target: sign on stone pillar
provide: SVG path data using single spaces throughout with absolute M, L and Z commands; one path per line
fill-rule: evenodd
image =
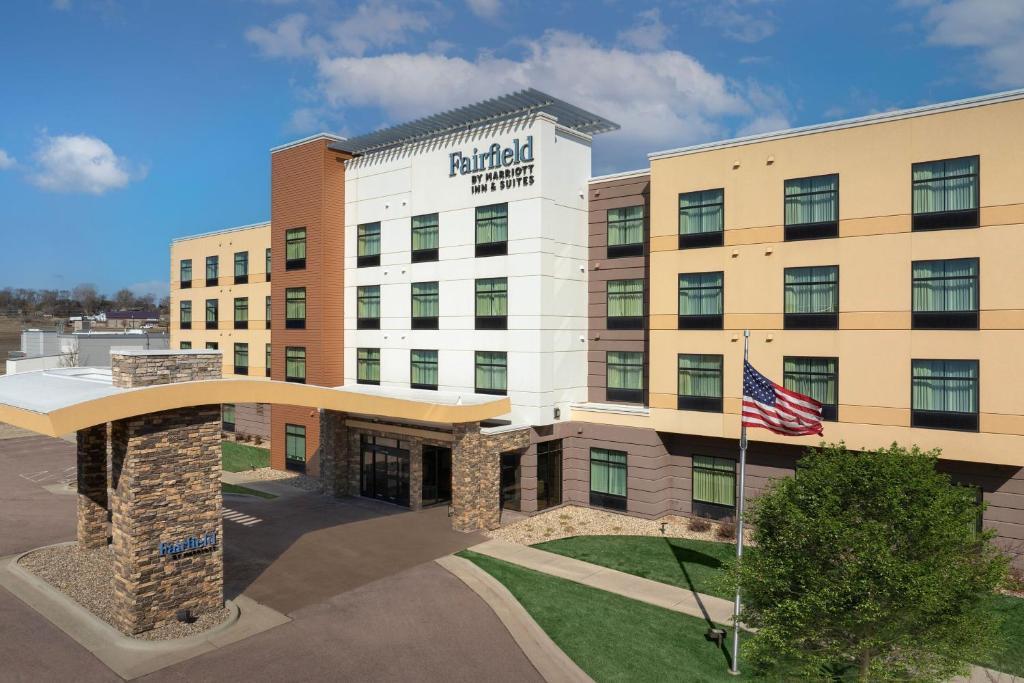
M 453 425 L 452 472 L 452 527 L 460 531 L 490 530 L 500 526 L 500 453 L 525 448 L 529 445 L 529 430 L 525 429 L 490 435 L 482 435 L 478 422 Z
M 81 549 L 105 547 L 109 538 L 108 515 L 107 449 L 107 427 L 105 423 L 77 431 L 77 541 Z

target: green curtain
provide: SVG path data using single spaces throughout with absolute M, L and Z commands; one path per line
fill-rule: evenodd
M 190 324 L 192 321 L 192 308 L 191 301 L 180 301 L 180 322 Z
M 215 255 L 214 257 L 207 257 L 206 262 L 206 279 L 213 279 L 218 277 L 218 271 L 219 259 Z
M 192 278 L 192 263 L 190 259 L 180 261 L 180 282 L 191 282 Z
M 724 228 L 724 189 L 718 189 L 679 194 L 679 234 L 693 234 L 711 232 L 721 232 Z
M 487 206 L 477 207 L 475 212 L 476 226 L 476 243 L 481 244 L 507 241 L 508 213 L 507 203 Z
M 611 209 L 607 210 L 608 240 L 608 246 L 616 246 L 642 243 L 644 232 L 644 206 L 639 206 Z
M 415 251 L 438 248 L 439 244 L 438 213 L 427 215 L 412 217 L 412 251 Z
M 439 307 L 438 282 L 423 282 L 421 283 L 412 283 L 411 287 L 412 297 L 412 318 L 430 318 L 439 316 Z
M 380 349 L 376 348 L 360 348 L 357 352 L 357 379 L 363 381 L 380 382 Z
M 978 157 L 966 157 L 947 160 L 914 164 L 912 172 L 913 182 L 913 210 L 915 214 L 973 209 L 977 207 L 978 185 Z
M 380 285 L 362 286 L 357 288 L 357 317 L 360 319 L 375 319 L 380 317 Z
M 627 453 L 619 451 L 597 448 L 591 448 L 590 452 L 591 466 L 591 491 L 604 494 L 627 497 Z
M 266 320 L 269 321 L 271 320 L 271 309 L 272 311 L 271 302 L 271 297 L 266 295 L 265 300 L 265 312 Z
M 236 417 L 235 406 L 232 404 L 222 404 L 222 421 L 226 423 L 232 424 L 236 422 Z
M 304 320 L 306 317 L 306 292 L 305 288 L 288 288 L 286 291 L 286 319 L 291 320 Z
M 735 503 L 736 486 L 735 473 L 735 461 L 707 456 L 694 455 L 692 472 L 693 482 L 693 488 L 692 497 L 694 501 L 702 502 L 732 507 Z
M 286 260 L 306 259 L 306 229 L 302 228 L 298 228 L 292 229 L 286 231 Z
M 790 268 L 785 269 L 784 282 L 784 313 L 838 313 L 838 266 L 822 266 L 820 267 Z
M 272 346 L 269 342 L 265 346 L 265 367 L 268 372 L 271 368 Z
M 292 379 L 299 379 L 304 380 L 306 376 L 306 353 L 305 348 L 299 347 L 286 347 L 286 377 Z
M 507 354 L 503 352 L 492 352 L 476 351 L 475 356 L 475 388 L 505 391 L 507 387 Z
M 410 380 L 412 384 L 436 386 L 438 383 L 438 352 L 435 350 L 411 350 L 411 376 Z
M 218 318 L 218 302 L 216 299 L 206 300 L 206 322 L 217 322 Z
M 639 317 L 643 315 L 643 280 L 639 279 L 632 280 L 612 280 L 607 283 L 607 317 Z
M 265 271 L 267 275 L 271 275 L 272 255 L 272 251 L 269 247 L 265 251 Z
M 234 298 L 234 320 L 237 322 L 248 322 L 248 298 Z
M 833 358 L 807 357 L 785 357 L 784 362 L 784 386 L 789 390 L 809 396 L 825 405 L 837 405 L 837 360 Z
M 679 275 L 679 315 L 719 315 L 723 313 L 723 274 L 719 272 L 713 273 L 692 273 Z
M 234 343 L 234 365 L 241 367 L 248 367 L 248 344 L 244 343 Z
M 607 379 L 608 388 L 643 390 L 643 352 L 623 352 L 609 351 L 606 355 Z
M 508 308 L 507 303 L 507 278 L 476 279 L 476 294 L 475 315 L 479 317 L 492 316 L 506 316 Z
M 381 254 L 380 231 L 380 222 L 358 225 L 357 256 L 372 256 Z
M 248 252 L 240 252 L 235 254 L 234 259 L 234 273 L 235 277 L 244 276 L 248 275 Z
M 182 350 L 191 350 L 192 348 L 192 342 L 183 341 L 179 343 L 179 349 Z
M 952 260 L 916 261 L 913 265 L 913 312 L 964 311 L 978 310 L 978 259 L 954 259 Z
M 971 360 L 912 360 L 912 408 L 920 410 L 973 413 L 978 412 L 978 362 Z
M 722 398 L 722 355 L 695 354 L 678 354 L 678 395 L 682 396 Z
M 785 199 L 785 225 L 795 225 L 825 222 L 838 220 L 838 189 L 839 179 L 837 175 L 828 175 L 808 178 L 786 180 L 784 189 Z
M 293 460 L 305 461 L 306 441 L 306 430 L 304 426 L 287 424 L 286 427 L 286 458 Z

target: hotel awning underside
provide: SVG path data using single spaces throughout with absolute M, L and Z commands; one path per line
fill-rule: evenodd
M 200 405 L 232 403 L 259 403 L 298 406 L 394 419 L 446 424 L 476 422 L 501 416 L 511 411 L 508 397 L 361 386 L 335 388 L 260 379 L 239 378 L 185 382 L 126 389 L 112 386 L 109 368 L 64 368 L 0 376 L 0 421 L 44 435 L 59 436 L 98 424 L 156 412 Z

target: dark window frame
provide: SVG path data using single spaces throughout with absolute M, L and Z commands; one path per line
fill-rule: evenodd
M 677 329 L 724 329 L 724 271 L 707 271 L 696 273 L 679 273 L 677 280 Z M 687 287 L 686 290 L 705 290 L 716 289 L 720 290 L 721 310 L 718 314 L 683 314 L 680 306 L 681 292 L 683 291 L 682 280 L 684 276 L 703 275 L 717 275 L 721 276 L 721 284 L 715 287 L 707 286 Z
M 414 312 L 417 297 L 432 296 L 423 294 L 417 295 L 415 292 L 414 285 L 424 285 L 431 284 L 435 285 L 435 293 L 432 295 L 438 298 L 438 308 L 440 304 L 440 292 L 439 281 L 424 281 L 420 282 L 415 282 L 410 284 L 410 321 L 411 329 L 418 329 L 435 330 L 439 329 L 439 316 L 415 316 Z
M 179 262 L 179 284 L 181 289 L 191 288 L 193 278 L 192 259 L 181 259 Z M 188 277 L 187 281 L 184 277 L 186 267 L 187 263 Z
M 234 284 L 247 284 L 249 280 L 249 256 L 248 251 L 243 251 L 241 252 L 235 252 L 233 260 L 234 269 L 233 274 L 233 280 Z M 244 273 L 239 274 L 239 257 L 242 256 L 242 264 L 244 267 Z
M 629 455 L 628 451 L 593 446 L 589 448 L 587 461 L 589 505 L 619 511 L 627 511 L 628 506 L 629 478 Z M 625 483 L 626 495 L 620 495 L 596 491 L 593 487 L 593 466 L 595 450 L 604 451 L 624 455 L 625 463 L 612 462 L 608 460 L 602 460 L 606 467 L 612 467 L 623 470 L 625 474 Z
M 646 374 L 644 370 L 646 363 L 645 353 L 641 351 L 605 351 L 606 382 L 605 387 L 606 400 L 621 403 L 633 403 L 644 404 L 646 390 Z M 612 366 L 629 368 L 636 367 L 637 363 L 611 363 L 609 356 L 613 353 L 626 353 L 639 355 L 640 359 L 639 365 L 641 374 L 641 389 L 612 387 L 610 380 L 610 370 Z
M 291 287 L 285 289 L 285 329 L 305 329 L 306 325 L 308 309 L 308 293 L 306 287 Z M 301 292 L 302 313 L 302 317 L 289 317 L 289 303 L 299 303 L 300 299 L 289 300 L 291 292 Z
M 606 222 L 606 253 L 608 259 L 640 256 L 644 256 L 647 228 L 647 211 L 644 203 L 622 207 L 607 208 L 605 216 Z M 641 208 L 641 236 L 640 241 L 613 245 L 611 241 L 611 233 L 613 225 L 625 224 L 638 219 L 622 218 L 613 220 L 610 215 L 614 211 L 622 211 L 623 210 Z
M 912 231 L 928 231 L 954 229 L 968 229 L 980 227 L 980 182 L 981 178 L 980 155 L 967 155 L 959 157 L 952 157 L 911 163 L 911 205 Z M 944 176 L 943 180 L 975 176 L 974 208 L 965 210 L 925 212 L 919 213 L 914 210 L 914 189 L 917 184 L 923 184 L 935 180 L 929 179 L 913 180 L 914 166 L 972 158 L 976 160 L 977 173 L 973 174 L 963 174 L 956 176 Z
M 788 377 L 792 375 L 801 375 L 805 376 L 809 375 L 818 376 L 828 375 L 830 373 L 818 372 L 787 372 L 785 369 L 787 360 L 806 359 L 833 361 L 835 365 L 834 381 L 835 387 L 835 404 L 829 404 L 822 403 L 822 417 L 823 421 L 838 422 L 838 417 L 840 382 L 840 371 L 839 358 L 834 356 L 810 356 L 804 355 L 796 356 L 783 356 L 783 386 L 791 391 L 796 391 L 786 386 Z
M 474 351 L 474 393 L 481 394 L 506 396 L 508 393 L 508 353 L 505 351 Z M 505 367 L 505 389 L 480 388 L 477 383 L 477 369 L 482 366 L 487 367 Z M 502 354 L 504 358 L 504 364 L 499 366 L 497 363 L 480 363 L 477 356 L 478 353 L 495 353 Z
M 249 362 L 248 343 L 238 342 L 234 342 L 233 347 L 233 356 L 234 374 L 239 375 L 248 375 Z M 240 349 L 244 352 L 245 364 L 239 364 L 239 353 Z
M 508 201 L 474 207 L 474 233 L 475 257 L 485 257 L 501 255 L 507 255 L 508 251 L 508 238 L 509 220 Z M 504 206 L 505 233 L 506 232 L 505 240 L 500 241 L 482 242 L 479 241 L 479 229 L 481 221 L 493 221 L 501 217 L 480 218 L 480 211 L 484 209 L 489 209 Z
M 205 314 L 205 327 L 207 330 L 218 329 L 219 323 L 219 300 L 215 298 L 213 299 L 206 299 L 204 308 Z M 211 304 L 212 302 L 213 320 L 210 319 Z
M 677 410 L 685 410 L 703 412 L 722 413 L 724 402 L 724 354 L 677 353 Z M 681 372 L 680 361 L 683 356 L 691 356 L 714 357 L 718 359 L 719 365 L 717 370 L 718 378 L 718 390 L 719 396 L 703 396 L 679 394 L 679 373 Z
M 433 228 L 437 230 L 439 243 L 439 213 L 435 212 L 430 214 L 422 214 L 417 216 L 413 216 L 410 220 L 410 257 L 412 263 L 427 262 L 439 261 L 439 246 L 417 250 L 412 247 L 417 230 L 421 230 Z M 433 225 L 415 225 L 416 219 L 425 219 L 431 216 L 433 216 L 435 221 Z
M 631 330 L 644 329 L 645 321 L 644 311 L 646 310 L 647 294 L 647 284 L 644 278 L 620 278 L 622 279 L 606 280 L 606 312 L 605 321 L 607 330 Z M 610 297 L 612 296 L 610 285 L 614 282 L 640 282 L 642 287 L 641 292 L 641 314 L 638 316 L 614 316 L 610 315 Z
M 288 228 L 285 232 L 285 271 L 298 270 L 306 269 L 306 259 L 308 246 L 307 239 L 308 232 L 306 227 Z M 300 245 L 300 243 L 303 256 L 299 257 L 289 258 L 290 247 Z M 301 230 L 301 237 L 297 236 Z
M 208 256 L 206 259 L 206 275 L 205 282 L 206 286 L 217 286 L 219 279 L 219 256 Z M 211 278 L 211 265 L 213 266 L 212 271 L 214 274 Z
M 433 390 L 435 391 L 439 388 L 437 383 L 432 384 L 414 383 L 412 380 L 414 366 L 421 365 L 433 365 L 435 377 L 439 376 L 439 354 L 437 349 L 410 349 L 410 388 L 417 389 Z M 415 361 L 413 358 L 413 352 L 431 352 L 435 355 L 433 362 L 427 361 Z
M 735 515 L 736 504 L 730 505 L 697 499 L 696 492 L 697 488 L 695 481 L 697 472 L 710 472 L 721 473 L 727 470 L 704 467 L 697 464 L 697 457 L 707 457 L 718 461 L 731 462 L 733 467 L 732 473 L 733 481 L 733 496 L 735 501 L 738 495 L 737 486 L 737 462 L 729 458 L 706 455 L 702 453 L 691 455 L 691 507 L 694 515 L 714 519 L 726 519 Z
M 677 193 L 677 225 L 678 249 L 703 248 L 724 246 L 725 218 L 725 188 L 711 188 Z M 681 219 L 684 208 L 688 209 L 703 208 L 711 206 L 720 206 L 722 219 L 720 230 L 697 233 L 681 233 Z M 684 195 L 702 194 L 719 191 L 723 194 L 721 201 L 707 202 L 686 207 L 679 206 Z
M 840 173 L 828 173 L 796 178 L 788 178 L 784 180 L 784 191 L 783 195 L 784 207 L 784 241 L 798 241 L 835 238 L 839 237 L 840 195 Z M 804 223 L 789 223 L 785 216 L 785 203 L 791 197 L 802 197 L 816 195 L 833 194 L 835 195 L 835 220 Z M 785 192 L 786 183 L 828 177 L 834 177 L 836 181 L 836 190 L 816 190 L 790 195 Z
M 286 423 L 285 428 L 285 464 L 287 470 L 305 472 L 306 468 L 308 446 L 306 426 L 302 425 L 290 424 Z M 291 439 L 298 439 L 302 438 L 302 443 L 303 457 L 301 461 L 297 458 L 289 454 Z M 297 432 L 301 429 L 301 435 Z
M 371 222 L 365 223 L 357 225 L 357 268 L 380 266 L 381 260 L 381 251 L 382 229 L 380 220 Z M 377 247 L 377 252 L 373 254 L 360 254 L 363 238 L 374 233 L 367 230 L 376 225 Z
M 289 382 L 305 384 L 307 375 L 307 356 L 305 347 L 287 346 L 285 349 L 285 381 Z M 297 363 L 301 360 L 302 376 L 294 375 L 289 375 L 290 368 L 289 363 Z M 301 359 L 296 356 L 289 359 L 290 354 L 296 351 L 301 351 Z
M 363 285 L 357 287 L 357 305 L 356 309 L 357 315 L 357 329 L 380 329 L 380 319 L 379 312 L 381 304 L 381 285 Z M 359 304 L 364 300 L 369 300 L 375 298 L 377 302 L 378 316 L 374 318 L 360 317 L 359 310 Z M 371 289 L 376 289 L 376 297 L 365 295 L 363 291 Z
M 179 303 L 179 329 L 186 330 L 192 329 L 192 300 L 181 300 Z M 187 307 L 188 321 L 184 320 Z
M 784 268 L 783 275 L 783 302 L 784 330 L 796 330 L 839 329 L 840 299 L 840 265 L 824 265 L 822 266 L 805 266 Z M 827 284 L 833 284 L 828 281 L 818 281 L 795 283 L 787 285 L 785 280 L 787 272 L 797 270 L 806 270 L 813 268 L 835 268 L 835 291 L 834 295 L 835 311 L 823 313 L 817 312 L 792 312 L 786 311 L 785 293 L 787 286 L 809 286 Z
M 980 328 L 980 259 L 976 257 L 969 257 L 965 259 L 924 259 L 916 260 L 911 263 L 911 329 L 959 329 L 976 330 Z M 973 260 L 975 264 L 974 289 L 975 295 L 972 309 L 964 310 L 921 311 L 914 309 L 914 285 L 920 281 L 951 280 L 964 279 L 963 276 L 915 277 L 913 273 L 915 266 L 920 263 L 928 263 L 941 262 L 951 260 Z
M 953 431 L 980 432 L 980 405 L 981 401 L 980 388 L 980 359 L 955 359 L 911 358 L 910 400 L 912 428 L 935 429 Z M 933 361 L 937 360 L 947 362 L 954 361 L 974 363 L 976 370 L 973 380 L 976 405 L 975 412 L 938 411 L 914 408 L 914 362 L 919 360 L 924 361 Z M 942 378 L 963 382 L 964 378 Z M 934 379 L 933 375 L 928 379 Z
M 356 378 L 357 384 L 372 385 L 379 385 L 382 362 L 380 347 L 358 347 L 357 350 L 356 371 L 357 369 Z M 363 363 L 375 363 L 377 368 L 377 373 L 378 379 L 365 379 L 360 377 Z M 360 357 L 364 352 L 376 351 L 376 358 L 364 358 Z
M 479 315 L 480 302 L 479 298 L 481 294 L 480 287 L 482 282 L 487 282 L 504 281 L 505 309 L 507 313 L 509 302 L 509 289 L 507 277 L 498 277 L 494 278 L 478 278 L 474 280 L 474 328 L 477 330 L 508 330 L 508 315 Z M 500 290 L 491 290 L 482 294 L 501 294 Z
M 235 297 L 233 300 L 233 325 L 234 329 L 248 329 L 249 316 L 248 297 Z M 241 309 L 245 315 L 244 321 L 238 317 Z M 240 309 L 239 304 L 240 302 L 244 302 L 244 305 Z

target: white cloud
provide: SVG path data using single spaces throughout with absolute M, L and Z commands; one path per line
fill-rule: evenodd
M 660 9 L 654 8 L 639 14 L 635 23 L 632 27 L 623 31 L 618 34 L 618 41 L 640 50 L 661 50 L 671 30 L 661 21 Z
M 290 117 L 287 127 L 289 131 L 300 134 L 325 131 L 330 129 L 330 126 L 326 123 L 322 109 L 305 107 L 295 110 Z
M 502 9 L 501 0 L 466 0 L 466 4 L 472 13 L 477 16 L 484 19 L 495 19 Z
M 758 0 L 716 0 L 705 8 L 703 19 L 704 24 L 718 29 L 727 37 L 746 43 L 758 42 L 774 34 L 776 29 L 774 19 L 768 11 L 759 12 L 752 10 L 749 6 L 761 4 Z
M 270 29 L 254 26 L 246 30 L 245 37 L 257 46 L 265 56 L 293 58 L 307 55 L 310 52 L 303 35 L 309 18 L 302 14 L 293 14 L 279 21 Z
M 80 192 L 98 195 L 110 190 L 123 187 L 133 180 L 144 177 L 145 169 L 133 170 L 131 164 L 125 158 L 117 156 L 108 144 L 98 138 L 85 135 L 63 135 L 59 136 L 46 136 L 41 140 L 35 156 L 37 167 L 29 179 L 39 187 L 53 192 Z
M 928 41 L 936 45 L 975 49 L 980 63 L 996 85 L 1002 87 L 1024 86 L 1024 4 L 1018 0 L 917 0 L 904 6 L 925 8 L 924 22 L 929 29 Z
M 0 148 L 0 170 L 6 170 L 12 168 L 16 165 L 16 160 L 11 156 L 4 150 Z

